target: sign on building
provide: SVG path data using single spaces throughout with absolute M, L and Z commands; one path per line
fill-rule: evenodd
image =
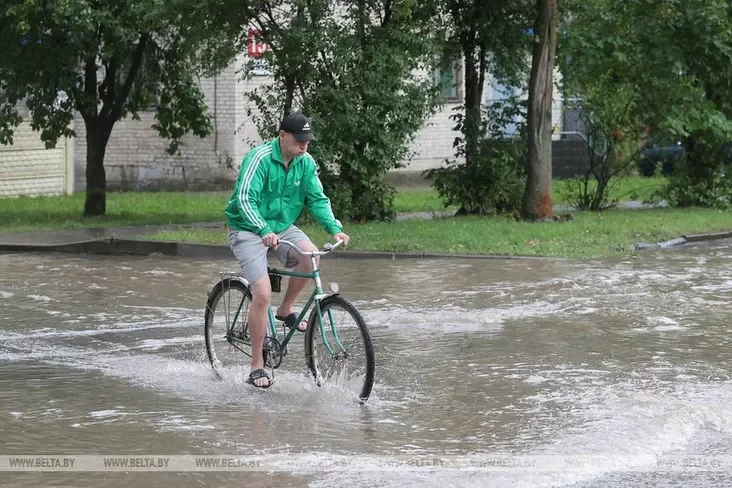
M 270 46 L 266 43 L 262 41 L 260 31 L 256 29 L 249 29 L 248 32 L 247 52 L 249 58 L 250 74 L 256 76 L 271 76 L 271 69 L 269 64 L 266 59 L 264 59 L 263 54 L 270 51 Z

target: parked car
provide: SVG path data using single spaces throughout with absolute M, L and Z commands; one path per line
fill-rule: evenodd
M 668 177 L 673 171 L 674 163 L 683 157 L 685 153 L 684 147 L 681 141 L 673 141 L 668 143 L 654 143 L 643 151 L 643 155 L 639 163 L 639 171 L 642 176 L 650 177 L 654 175 L 657 165 L 661 163 L 661 174 Z M 732 140 L 720 146 L 720 151 L 725 164 L 732 165 Z
M 654 175 L 657 165 L 661 163 L 661 173 L 665 176 L 670 175 L 673 170 L 674 162 L 682 158 L 685 152 L 681 141 L 674 141 L 665 143 L 655 142 L 643 151 L 643 155 L 639 163 L 639 170 L 642 176 L 650 177 Z

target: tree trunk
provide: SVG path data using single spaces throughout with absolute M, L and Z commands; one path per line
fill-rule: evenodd
M 478 155 L 480 140 L 482 138 L 481 129 L 481 101 L 482 87 L 479 82 L 481 78 L 475 58 L 475 53 L 477 46 L 472 42 L 463 41 L 463 52 L 465 59 L 465 117 L 463 131 L 465 138 L 465 153 L 466 165 L 470 166 L 474 162 Z
M 528 128 L 529 134 L 528 156 L 529 160 L 527 184 L 522 204 L 522 216 L 524 220 L 534 221 L 551 219 L 552 213 L 551 187 L 552 177 L 552 153 L 551 148 L 552 120 L 553 76 L 557 37 L 556 33 L 557 17 L 557 0 L 537 0 L 538 12 L 534 35 L 538 38 L 534 44 L 529 90 Z
M 98 76 L 97 58 L 92 54 L 85 62 L 84 97 L 77 101 L 77 107 L 85 122 L 87 140 L 86 193 L 84 216 L 98 216 L 106 214 L 106 176 L 104 166 L 104 160 L 106 149 L 114 124 L 122 115 L 124 105 L 128 98 L 135 79 L 143 61 L 145 49 L 150 38 L 149 33 L 141 33 L 123 83 L 118 86 L 119 59 L 111 58 L 106 65 L 105 77 L 101 85 L 97 84 Z M 104 104 L 98 109 L 100 101 Z M 101 38 L 96 40 L 101 43 Z
M 284 110 L 283 117 L 291 113 L 294 101 L 294 97 L 296 86 L 296 79 L 292 76 L 285 75 L 285 95 Z
M 86 122 L 87 136 L 86 192 L 86 198 L 84 212 L 84 216 L 96 216 L 105 215 L 106 211 L 106 175 L 104 167 L 104 159 L 107 145 L 111 132 L 111 127 L 107 128 L 105 124 L 98 124 L 103 127 L 98 127 L 94 123 Z

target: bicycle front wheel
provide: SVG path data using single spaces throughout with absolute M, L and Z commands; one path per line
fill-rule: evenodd
M 248 287 L 236 279 L 225 278 L 215 285 L 210 294 L 206 305 L 204 330 L 207 353 L 212 366 L 218 375 L 224 368 L 243 367 L 249 364 L 251 353 L 247 323 L 248 313 L 251 302 L 251 293 Z
M 321 329 L 316 308 L 310 315 L 305 341 L 305 349 L 307 365 L 313 375 L 318 386 L 329 385 L 349 392 L 356 396 L 363 402 L 367 400 L 371 393 L 374 381 L 375 367 L 373 346 L 369 331 L 363 318 L 352 304 L 339 295 L 332 295 L 322 300 L 320 304 L 321 315 L 323 320 Z

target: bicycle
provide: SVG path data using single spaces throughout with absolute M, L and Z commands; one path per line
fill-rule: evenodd
M 304 273 L 268 267 L 268 272 L 273 292 L 280 292 L 282 276 L 312 278 L 316 287 L 302 309 L 294 326 L 287 331 L 283 325 L 282 336 L 278 333 L 272 308 L 268 312 L 269 317 L 263 350 L 265 366 L 271 368 L 274 377 L 274 370 L 279 368 L 288 351 L 288 346 L 299 325 L 309 313 L 304 340 L 306 364 L 318 387 L 328 383 L 346 387 L 357 395 L 361 403 L 365 402 L 371 394 L 375 371 L 373 344 L 368 328 L 362 316 L 353 305 L 339 294 L 337 284 L 331 284 L 333 294 L 324 293 L 316 257 L 326 255 L 344 243 L 341 239 L 335 244 L 326 244 L 323 251 L 303 251 L 292 242 L 280 240 L 280 244 L 288 245 L 301 255 L 310 257 L 313 267 L 313 273 Z M 242 359 L 242 354 L 251 357 L 251 342 L 249 336 L 247 316 L 252 299 L 248 281 L 239 272 L 222 272 L 221 277 L 209 293 L 206 306 L 204 332 L 208 358 L 217 376 L 221 377 L 223 371 L 230 366 L 237 366 L 237 359 Z

